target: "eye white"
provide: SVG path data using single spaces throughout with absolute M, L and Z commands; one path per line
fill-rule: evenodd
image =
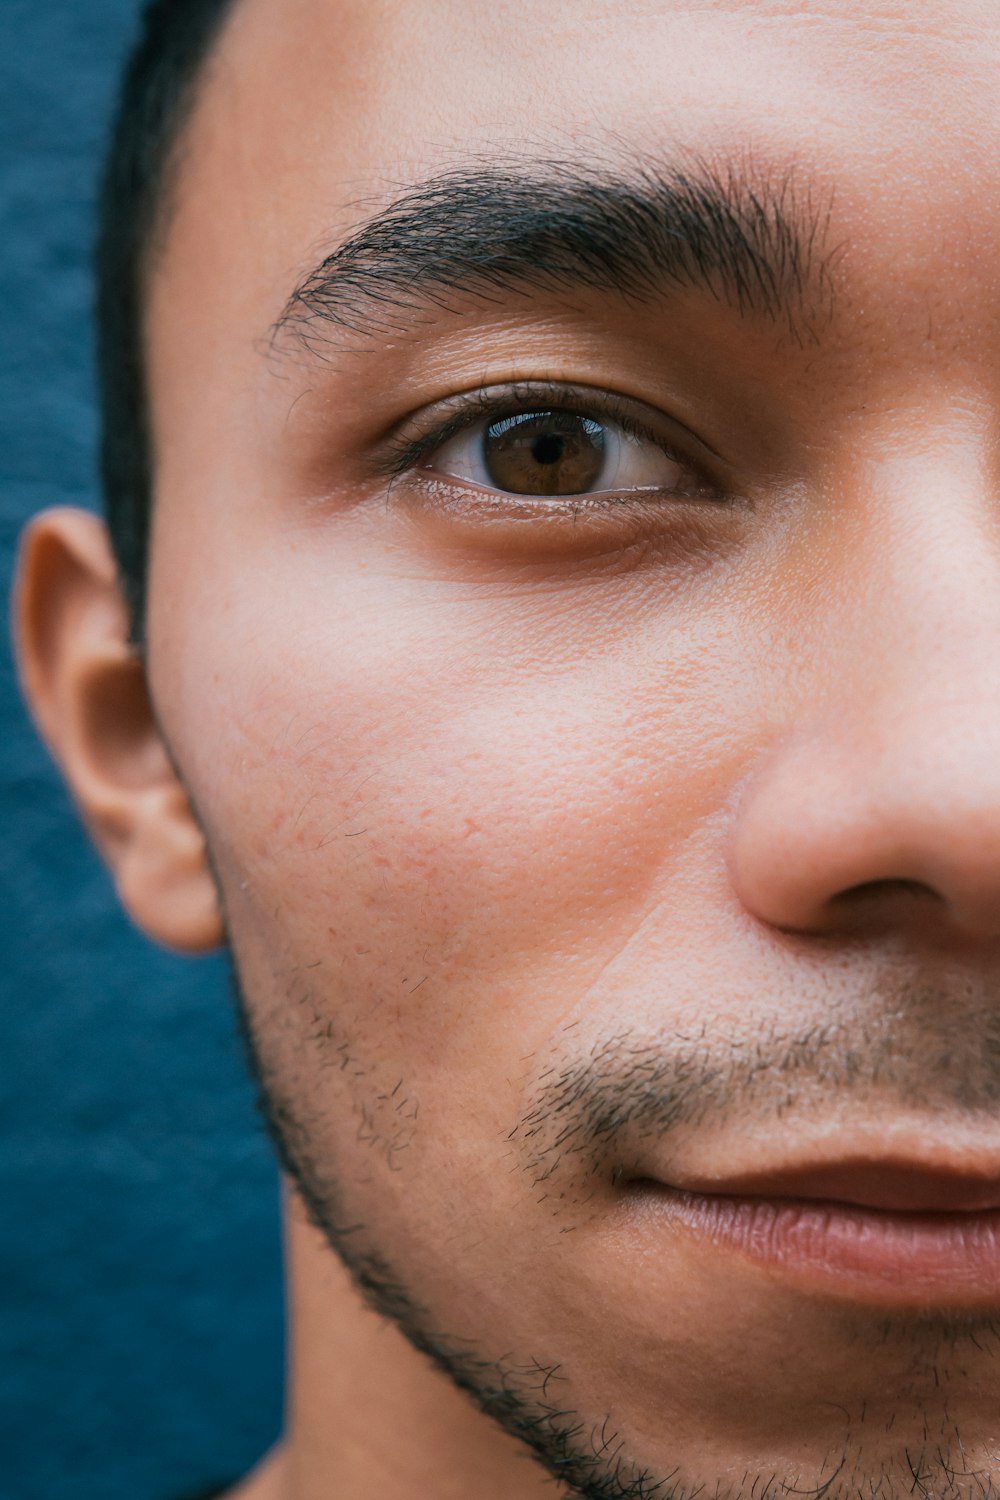
M 613 421 L 596 419 L 581 413 L 576 415 L 601 433 L 603 441 L 603 463 L 589 487 L 572 493 L 589 494 L 638 490 L 678 490 L 690 484 L 690 471 L 651 439 L 629 432 Z M 487 451 L 489 435 L 499 424 L 495 417 L 479 422 L 449 439 L 424 460 L 424 467 L 495 492 L 525 494 L 530 491 L 504 489 L 491 474 Z M 557 419 L 565 414 L 557 410 L 552 415 Z

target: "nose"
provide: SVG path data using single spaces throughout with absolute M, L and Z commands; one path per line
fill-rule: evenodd
M 737 805 L 731 848 L 731 874 L 743 907 L 761 922 L 784 931 L 813 934 L 897 929 L 916 941 L 960 938 L 967 942 L 1000 938 L 1000 565 L 984 565 L 981 536 L 978 557 L 956 571 L 945 566 L 935 595 L 922 594 L 920 610 L 909 610 L 897 579 L 882 592 L 878 619 L 869 617 L 859 636 L 830 627 L 818 632 L 812 694 L 790 726 L 767 746 L 745 782 Z
M 871 747 L 852 742 L 838 725 L 817 726 L 812 734 L 780 748 L 750 781 L 738 812 L 733 862 L 736 886 L 744 906 L 759 919 L 779 929 L 815 932 L 902 925 L 927 934 L 945 928 L 972 938 L 1000 937 L 1000 726 L 982 724 L 974 709 L 942 705 L 936 717 L 898 724 L 896 734 Z

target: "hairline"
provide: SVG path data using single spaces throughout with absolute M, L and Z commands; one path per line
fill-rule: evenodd
M 148 325 L 151 282 L 163 258 L 198 115 L 239 0 L 222 0 L 178 10 L 176 21 L 162 0 L 150 0 L 142 13 L 141 28 L 126 61 L 101 176 L 95 257 L 97 342 L 102 507 L 117 565 L 120 588 L 128 612 L 131 644 L 139 653 L 144 648 L 151 525 L 155 501 L 156 463 L 151 420 Z

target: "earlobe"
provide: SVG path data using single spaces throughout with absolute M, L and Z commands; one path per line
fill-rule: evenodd
M 129 642 L 129 623 L 106 530 L 97 518 L 84 511 L 64 509 L 47 511 L 29 523 L 22 540 L 14 599 L 14 630 L 20 674 L 29 707 L 64 776 L 132 918 L 154 939 L 180 951 L 200 953 L 225 941 L 217 895 L 201 831 L 161 735 L 149 697 L 143 661 Z

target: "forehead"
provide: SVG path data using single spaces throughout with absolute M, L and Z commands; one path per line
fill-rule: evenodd
M 812 0 L 644 0 L 446 0 L 242 0 L 235 8 L 201 115 L 200 162 L 224 175 L 227 186 L 255 187 L 262 197 L 299 179 L 319 194 L 317 227 L 330 228 L 329 215 L 337 205 L 430 168 L 455 152 L 492 151 L 504 143 L 562 154 L 615 139 L 650 150 L 686 142 L 706 151 L 749 141 L 766 154 L 817 157 L 816 165 L 889 163 L 908 144 L 932 145 L 959 166 L 996 116 L 999 25 L 993 0 Z
M 726 141 L 732 131 L 781 144 L 817 127 L 838 138 L 848 105 L 860 114 L 852 123 L 876 128 L 890 114 L 896 127 L 942 127 L 942 91 L 967 120 L 997 97 L 993 78 L 999 22 L 991 0 L 690 0 L 550 0 L 542 7 L 529 0 L 284 0 L 240 0 L 229 26 L 210 113 L 237 119 L 278 168 L 298 131 L 305 129 L 312 150 L 334 150 L 337 166 L 387 173 L 450 147 L 488 148 L 501 138 L 582 144 L 603 132 Z
M 685 153 L 781 172 L 793 169 L 818 200 L 832 205 L 833 235 L 848 242 L 856 276 L 903 284 L 916 263 L 920 319 L 928 300 L 991 285 L 1000 190 L 999 31 L 994 0 L 827 0 L 822 4 L 765 0 L 642 0 L 298 0 L 242 0 L 235 8 L 188 133 L 175 204 L 148 301 L 154 425 L 169 395 L 171 418 L 225 383 L 221 364 L 239 362 L 266 334 L 302 272 L 375 209 L 423 178 L 503 153 L 577 160 L 619 154 L 669 163 Z

